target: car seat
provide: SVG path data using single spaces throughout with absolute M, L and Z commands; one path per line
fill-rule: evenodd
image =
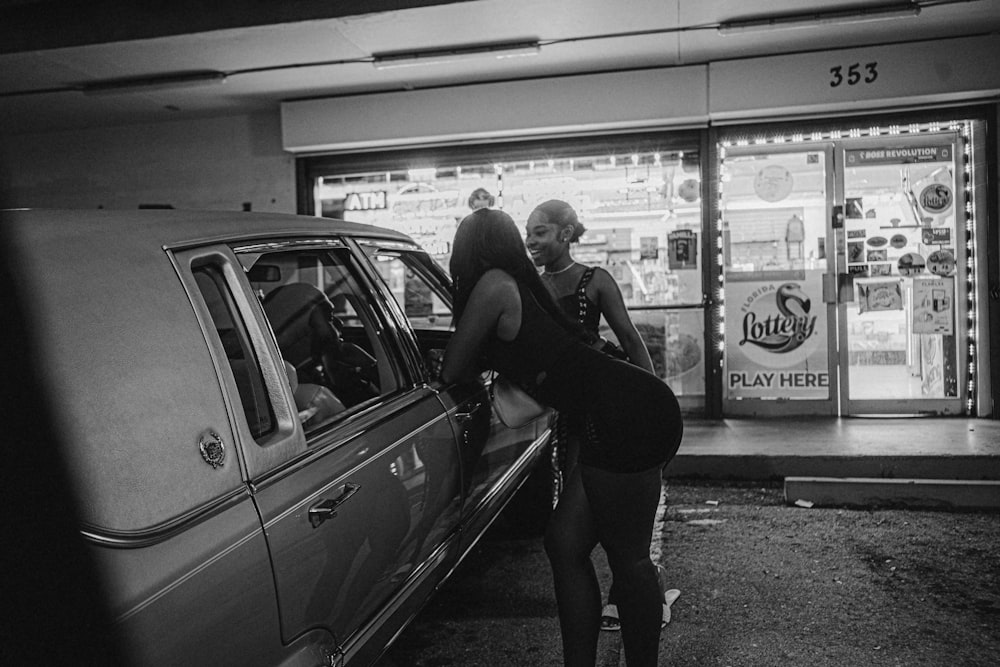
M 322 424 L 346 409 L 343 403 L 325 386 L 308 383 L 299 383 L 297 374 L 293 365 L 285 360 L 284 366 L 302 425 L 306 429 Z
M 344 342 L 340 332 L 343 325 L 335 315 L 333 305 L 327 296 L 317 288 L 305 283 L 291 283 L 275 289 L 264 298 L 263 306 L 274 332 L 283 357 L 294 366 L 300 381 L 310 384 L 323 385 L 332 390 L 345 405 L 351 406 L 378 395 L 375 359 L 359 346 Z

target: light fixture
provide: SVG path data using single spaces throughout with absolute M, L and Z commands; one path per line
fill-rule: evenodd
M 378 70 L 406 67 L 441 64 L 465 60 L 473 58 L 489 58 L 502 59 L 537 55 L 541 49 L 538 41 L 522 41 L 520 42 L 497 43 L 419 51 L 373 54 L 373 65 Z
M 814 27 L 831 24 L 859 23 L 919 16 L 921 9 L 919 5 L 911 2 L 898 2 L 878 6 L 821 12 L 813 12 L 778 15 L 719 23 L 718 32 L 722 36 L 773 30 Z
M 167 89 L 224 83 L 227 77 L 226 73 L 213 70 L 199 70 L 187 72 L 171 73 L 160 75 L 104 80 L 97 81 L 81 84 L 78 89 L 85 95 L 92 96 L 142 92 Z

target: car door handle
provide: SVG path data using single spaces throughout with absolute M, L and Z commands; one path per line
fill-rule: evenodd
M 482 406 L 482 402 L 473 403 L 467 411 L 456 413 L 454 417 L 457 423 L 463 423 L 472 419 Z
M 309 520 L 313 528 L 317 527 L 326 520 L 333 518 L 337 515 L 337 508 L 355 494 L 361 487 L 359 484 L 345 483 L 342 492 L 337 498 L 329 499 L 323 499 L 309 508 L 308 513 Z

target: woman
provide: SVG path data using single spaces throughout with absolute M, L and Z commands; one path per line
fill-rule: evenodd
M 607 342 L 599 336 L 599 325 L 602 314 L 618 339 L 628 359 L 638 366 L 654 374 L 654 369 L 649 353 L 627 310 L 619 288 L 613 277 L 603 268 L 586 266 L 575 261 L 571 254 L 571 245 L 579 240 L 585 230 L 573 208 L 566 201 L 550 200 L 536 207 L 529 216 L 526 226 L 526 246 L 535 264 L 543 268 L 542 277 L 562 308 L 571 318 L 580 322 L 588 331 L 596 347 L 606 347 Z
M 586 266 L 575 261 L 571 254 L 571 245 L 579 240 L 585 230 L 574 209 L 565 201 L 553 199 L 538 205 L 528 217 L 525 236 L 527 249 L 536 266 L 543 267 L 541 277 L 565 313 L 584 327 L 591 345 L 615 356 L 626 358 L 650 373 L 655 373 L 647 347 L 630 317 L 617 283 L 604 268 Z M 572 472 L 581 440 L 595 437 L 594 429 L 588 428 L 586 420 L 568 414 L 559 416 L 555 425 L 559 471 Z M 612 589 L 601 614 L 601 630 L 615 631 L 620 629 L 617 606 L 617 590 Z M 601 337 L 598 332 L 602 314 L 625 350 L 618 348 Z M 671 605 L 680 594 L 675 588 L 664 592 L 662 625 L 669 622 Z M 561 493 L 561 473 L 557 473 L 556 493 Z M 662 568 L 658 566 L 661 588 L 664 575 Z M 549 540 L 551 551 L 558 553 L 558 547 Z
M 563 413 L 588 415 L 598 437 L 585 442 L 552 521 L 559 533 L 560 556 L 552 561 L 566 666 L 595 665 L 601 607 L 600 588 L 589 554 L 598 543 L 605 549 L 616 585 L 626 659 L 630 667 L 653 666 L 657 661 L 661 615 L 661 601 L 656 570 L 649 555 L 653 522 L 660 494 L 661 471 L 679 447 L 683 428 L 679 406 L 671 390 L 658 378 L 631 364 L 611 358 L 586 344 L 583 330 L 564 315 L 539 277 L 513 219 L 499 210 L 481 209 L 464 218 L 456 234 L 450 268 L 455 285 L 455 331 L 446 351 L 441 375 L 445 381 L 474 381 L 482 370 L 481 362 L 507 376 L 542 402 Z

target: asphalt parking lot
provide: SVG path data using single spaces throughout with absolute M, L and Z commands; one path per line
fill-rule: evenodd
M 682 590 L 662 639 L 661 665 L 779 666 L 838 667 L 852 665 L 924 667 L 994 665 L 1000 650 L 1000 515 L 994 512 L 955 512 L 890 509 L 803 508 L 785 504 L 780 484 L 669 482 L 655 547 L 668 571 L 670 586 Z M 558 629 L 547 561 L 539 537 L 527 536 L 500 521 L 382 659 L 377 667 L 473 667 L 562 665 Z M 617 634 L 601 633 L 600 667 L 624 666 Z M 610 578 L 600 553 L 594 555 L 605 590 Z

